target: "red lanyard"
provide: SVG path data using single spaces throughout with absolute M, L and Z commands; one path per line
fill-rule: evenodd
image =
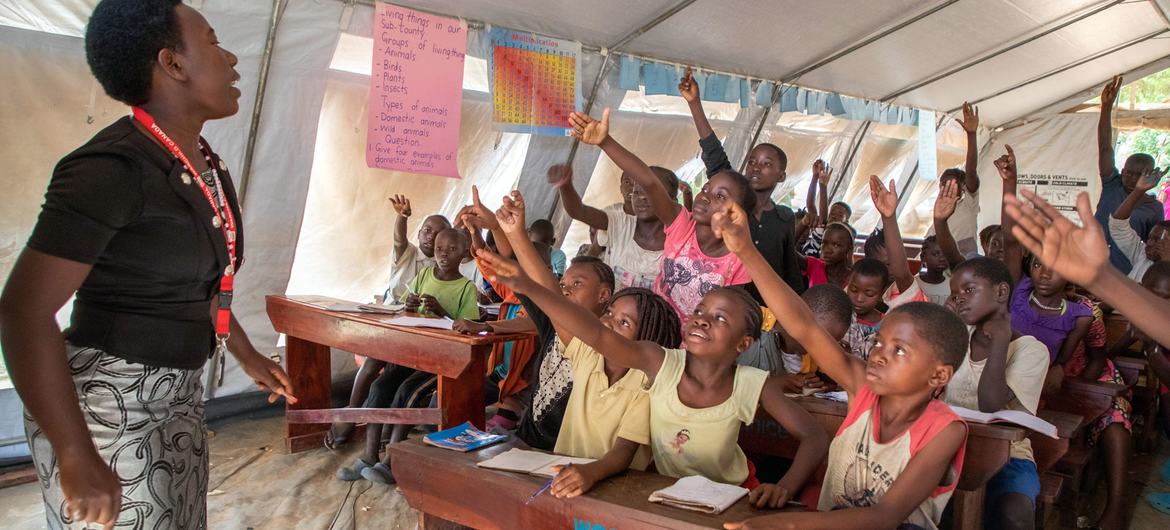
M 205 182 L 189 160 L 170 137 L 166 135 L 151 116 L 144 110 L 138 107 L 132 107 L 133 116 L 163 144 L 184 165 L 192 180 L 198 184 L 200 190 L 210 205 L 214 213 L 213 224 L 223 230 L 229 256 L 229 263 L 221 279 L 215 323 L 215 331 L 222 346 L 230 334 L 230 310 L 233 288 L 236 259 L 236 221 L 230 208 L 227 204 L 225 193 L 218 172 L 213 164 L 208 146 L 200 138 L 200 148 L 212 173 L 216 193 Z M 217 192 L 219 198 L 218 203 L 215 197 Z

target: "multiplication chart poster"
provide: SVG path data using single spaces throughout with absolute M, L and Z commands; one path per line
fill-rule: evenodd
M 530 33 L 492 27 L 491 32 L 491 88 L 493 104 L 493 127 L 500 131 L 560 136 L 568 136 L 571 130 L 568 122 L 569 114 L 581 108 L 580 72 L 581 43 L 551 38 Z

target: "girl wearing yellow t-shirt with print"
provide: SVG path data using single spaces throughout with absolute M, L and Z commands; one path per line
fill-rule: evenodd
M 548 315 L 560 334 L 572 335 L 617 365 L 643 371 L 650 383 L 650 440 L 657 471 L 663 474 L 678 477 L 701 475 L 715 481 L 753 488 L 749 498 L 757 506 L 779 507 L 795 496 L 824 458 L 828 447 L 828 436 L 801 407 L 784 396 L 781 380 L 758 369 L 736 365 L 736 358 L 760 335 L 761 313 L 759 305 L 743 290 L 719 287 L 704 296 L 683 327 L 683 349 L 667 349 L 653 342 L 632 340 L 608 326 L 591 313 L 567 301 L 565 297 L 532 279 L 515 265 L 483 249 L 478 254 L 495 268 L 496 278 L 528 297 Z M 753 421 L 759 403 L 788 432 L 801 441 L 791 468 L 777 484 L 759 485 L 751 465 L 737 443 L 740 427 Z

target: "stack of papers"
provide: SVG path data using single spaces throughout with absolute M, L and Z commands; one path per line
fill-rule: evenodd
M 385 314 L 394 314 L 402 312 L 405 308 L 405 304 L 358 304 L 358 309 L 363 312 Z
M 593 459 L 566 456 L 513 448 L 506 452 L 484 461 L 478 462 L 476 466 L 492 469 L 524 473 L 552 478 L 557 474 L 551 468 L 558 465 L 583 464 L 593 462 Z
M 711 514 L 719 514 L 736 503 L 739 499 L 748 494 L 749 490 L 741 487 L 715 482 L 701 476 L 689 476 L 680 479 L 672 486 L 654 492 L 649 496 L 649 501 L 684 509 Z
M 412 317 L 413 316 L 401 316 L 382 320 L 386 324 L 409 327 L 418 327 L 451 330 L 454 322 L 452 319 L 446 317 L 440 318 Z

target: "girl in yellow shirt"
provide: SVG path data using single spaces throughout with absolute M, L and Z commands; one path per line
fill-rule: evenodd
M 683 327 L 683 349 L 667 349 L 653 342 L 632 340 L 608 326 L 591 313 L 567 301 L 565 297 L 536 282 L 514 264 L 485 250 L 478 254 L 496 269 L 496 280 L 504 282 L 539 305 L 559 329 L 585 343 L 617 365 L 643 371 L 650 382 L 650 439 L 657 471 L 670 476 L 704 475 L 709 479 L 753 488 L 749 500 L 758 507 L 779 507 L 795 496 L 823 459 L 828 446 L 828 436 L 801 407 L 784 396 L 781 381 L 758 369 L 736 365 L 736 358 L 760 335 L 761 311 L 757 303 L 741 289 L 716 288 L 704 296 Z M 791 468 L 777 484 L 759 485 L 737 441 L 740 427 L 753 421 L 757 406 L 762 403 L 766 411 L 801 442 Z

